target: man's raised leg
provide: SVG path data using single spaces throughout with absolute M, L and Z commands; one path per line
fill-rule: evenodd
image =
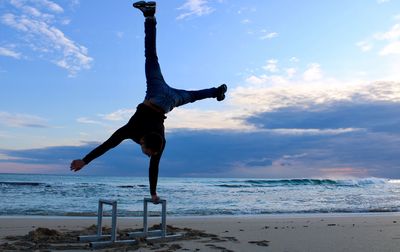
M 145 68 L 147 84 L 150 89 L 155 85 L 161 85 L 165 83 L 164 79 L 161 72 L 160 66 L 158 62 L 158 58 L 156 48 L 156 26 L 157 22 L 154 15 L 156 10 L 156 2 L 151 2 L 140 1 L 133 4 L 133 6 L 141 11 L 145 17 Z
M 222 84 L 217 88 L 213 88 L 198 90 L 189 91 L 187 90 L 173 89 L 175 93 L 175 106 L 173 107 L 178 107 L 188 103 L 196 102 L 196 101 L 209 98 L 215 98 L 219 101 L 221 101 L 225 99 L 225 94 L 227 90 L 227 88 L 226 84 Z

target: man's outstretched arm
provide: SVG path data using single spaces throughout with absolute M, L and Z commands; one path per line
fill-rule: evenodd
M 104 154 L 104 153 L 120 144 L 121 142 L 127 138 L 127 132 L 128 130 L 126 126 L 124 126 L 119 129 L 107 140 L 102 144 L 97 147 L 88 154 L 82 159 L 79 159 L 73 160 L 70 166 L 71 171 L 77 172 L 78 171 L 82 169 L 83 167 L 96 158 Z

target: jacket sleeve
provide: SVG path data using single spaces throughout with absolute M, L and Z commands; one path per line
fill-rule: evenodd
M 150 193 L 151 195 L 155 195 L 158 193 L 156 193 L 158 177 L 159 167 L 160 160 L 165 147 L 166 142 L 164 138 L 164 143 L 162 148 L 159 154 L 155 155 L 156 156 L 151 156 L 150 160 L 149 169 L 149 175 Z
M 103 143 L 94 149 L 82 159 L 85 163 L 85 164 L 89 164 L 91 161 L 104 154 L 104 153 L 120 144 L 121 142 L 127 138 L 127 127 L 123 126 L 114 133 L 113 133 L 111 137 Z

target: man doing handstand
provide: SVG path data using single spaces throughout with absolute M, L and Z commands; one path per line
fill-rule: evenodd
M 150 193 L 155 204 L 159 199 L 156 192 L 160 159 L 166 144 L 164 124 L 165 114 L 169 112 L 174 108 L 189 103 L 208 98 L 215 98 L 219 101 L 224 100 L 227 87 L 224 83 L 217 88 L 213 88 L 191 91 L 176 89 L 169 86 L 165 81 L 161 72 L 156 51 L 156 20 L 155 16 L 156 6 L 155 2 L 138 1 L 132 5 L 141 11 L 145 18 L 145 70 L 147 86 L 146 94 L 143 103 L 139 104 L 135 113 L 126 124 L 113 133 L 110 138 L 90 152 L 82 159 L 72 160 L 71 167 L 71 171 L 78 171 L 93 160 L 121 143 L 124 139 L 130 139 L 140 145 L 143 153 L 150 157 L 149 174 Z

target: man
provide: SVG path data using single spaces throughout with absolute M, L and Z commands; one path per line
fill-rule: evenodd
M 145 18 L 145 69 L 147 86 L 146 95 L 143 103 L 139 104 L 135 113 L 128 122 L 128 123 L 112 134 L 110 138 L 93 150 L 82 159 L 72 160 L 71 167 L 71 171 L 78 171 L 93 160 L 121 143 L 124 139 L 130 139 L 141 145 L 142 152 L 146 155 L 150 157 L 149 172 L 149 176 L 150 192 L 153 202 L 157 203 L 159 199 L 156 192 L 159 164 L 166 143 L 165 138 L 164 119 L 166 119 L 165 114 L 169 112 L 174 108 L 188 103 L 207 98 L 215 98 L 219 101 L 223 101 L 228 87 L 224 84 L 216 88 L 212 88 L 193 91 L 181 90 L 170 87 L 165 81 L 161 72 L 156 51 L 156 20 L 155 16 L 156 6 L 155 2 L 138 1 L 132 5 L 141 11 Z

